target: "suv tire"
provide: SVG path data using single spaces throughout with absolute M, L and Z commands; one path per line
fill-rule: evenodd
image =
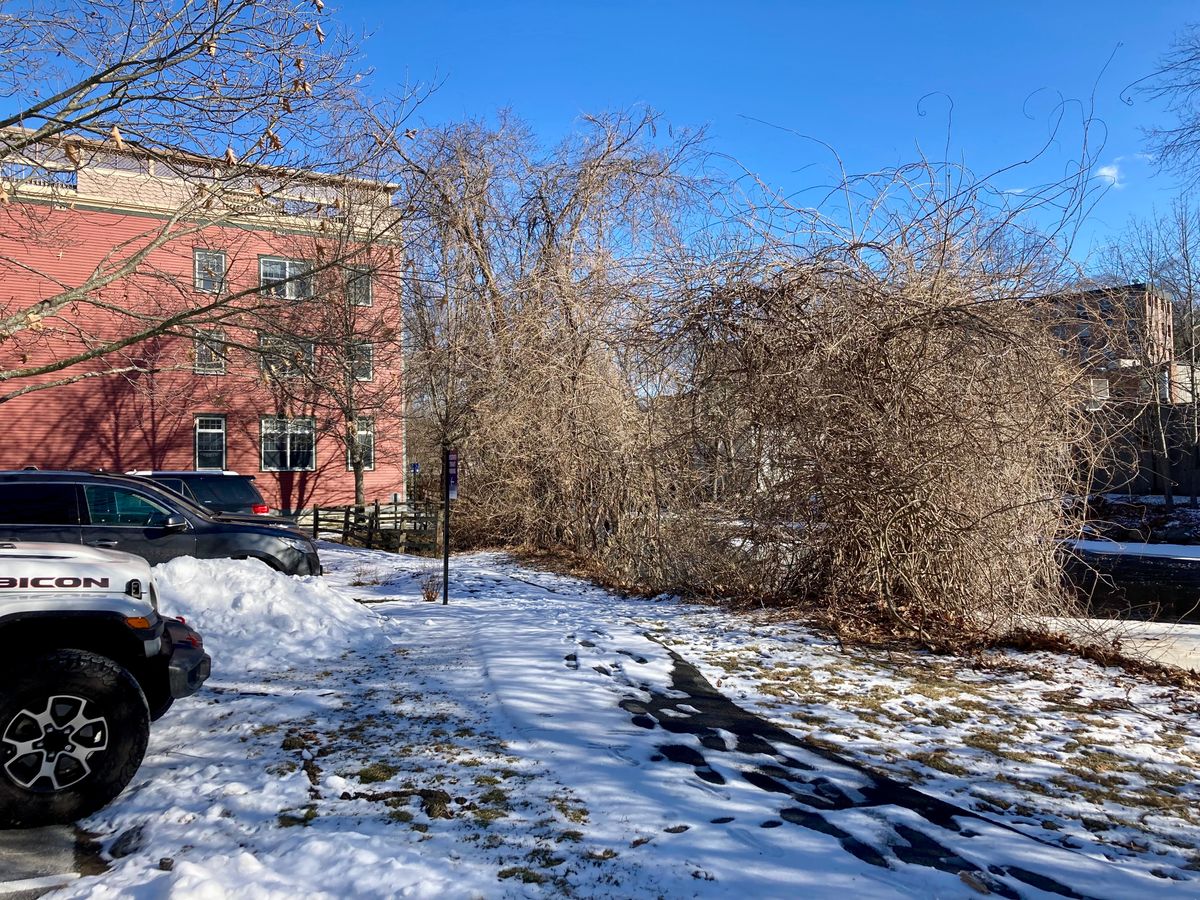
M 149 731 L 149 712 L 144 695 L 132 674 L 108 658 L 83 651 L 62 650 L 24 661 L 0 673 L 0 683 L 6 686 L 0 698 L 0 827 L 29 826 L 71 822 L 103 807 L 123 790 L 135 774 L 146 751 Z

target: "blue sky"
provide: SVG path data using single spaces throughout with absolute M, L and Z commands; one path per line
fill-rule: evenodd
M 1091 216 L 1076 254 L 1172 197 L 1179 185 L 1148 162 L 1140 128 L 1167 121 L 1158 105 L 1124 88 L 1150 71 L 1183 25 L 1200 20 L 1194 0 L 1043 2 L 890 2 L 859 0 L 827 3 L 695 0 L 572 2 L 462 0 L 401 4 L 388 0 L 354 0 L 336 12 L 344 25 L 371 33 L 364 50 L 379 89 L 409 79 L 442 84 L 419 114 L 432 124 L 510 107 L 549 142 L 569 133 L 582 113 L 647 104 L 663 112 L 669 123 L 709 128 L 710 145 L 789 193 L 829 183 L 835 174 L 828 150 L 791 132 L 809 135 L 834 147 L 853 173 L 913 160 L 920 150 L 937 159 L 950 157 L 983 174 L 1028 157 L 1046 141 L 1056 105 L 1066 99 L 1067 121 L 1050 151 L 1033 165 L 1000 177 L 997 187 L 1018 190 L 1054 179 L 1079 156 L 1081 105 L 1094 104 L 1095 134 L 1104 144 L 1096 163 L 1102 183 L 1112 182 Z

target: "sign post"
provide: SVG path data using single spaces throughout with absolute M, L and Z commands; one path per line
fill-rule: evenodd
M 443 605 L 448 605 L 449 566 L 450 546 L 450 501 L 458 497 L 458 450 L 443 446 L 443 485 L 444 489 L 443 540 Z

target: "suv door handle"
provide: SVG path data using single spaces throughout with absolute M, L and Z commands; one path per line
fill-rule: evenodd
M 101 540 L 90 541 L 86 543 L 90 546 L 101 548 L 112 548 L 118 546 L 118 541 L 111 539 L 103 539 Z

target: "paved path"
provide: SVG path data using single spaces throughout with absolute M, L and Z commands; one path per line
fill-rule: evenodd
M 1049 618 L 1040 621 L 1082 641 L 1099 639 L 1118 639 L 1127 654 L 1152 661 L 1200 672 L 1200 624 L 1140 621 L 1136 620 L 1117 621 L 1104 619 Z
M 1147 622 L 1130 622 L 1125 625 L 1126 633 L 1121 639 L 1126 647 L 1154 661 L 1200 672 L 1200 625 Z
M 54 888 L 63 886 L 80 877 L 76 851 L 76 840 L 73 828 L 65 825 L 44 828 L 0 831 L 0 900 L 25 900 L 37 897 Z

